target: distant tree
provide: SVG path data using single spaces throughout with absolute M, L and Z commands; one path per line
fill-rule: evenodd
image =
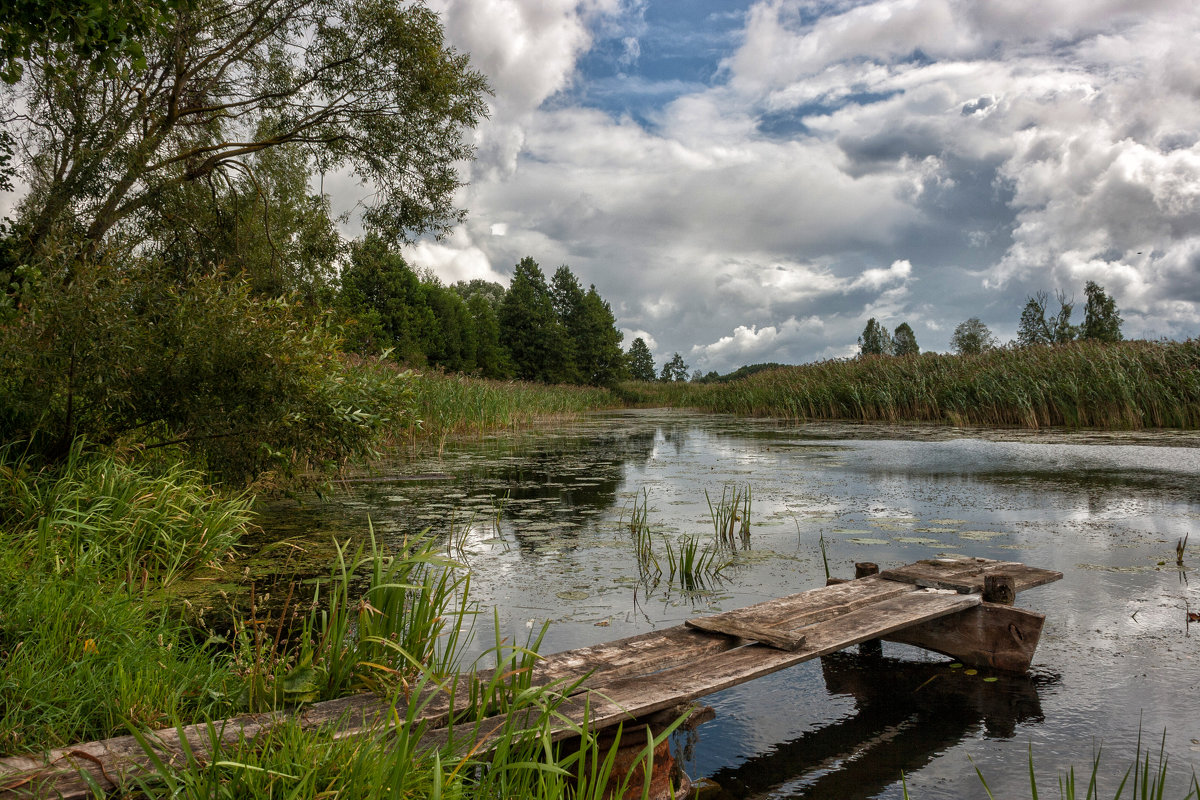
M 893 339 L 893 352 L 895 356 L 917 355 L 921 352 L 914 333 L 907 321 L 897 326 L 894 332 Z
M 496 308 L 490 303 L 486 294 L 478 292 L 471 295 L 466 301 L 467 307 L 473 319 L 476 337 L 476 351 L 475 360 L 476 368 L 483 377 L 498 379 L 511 376 L 512 370 L 507 350 L 501 342 Z
M 628 373 L 633 380 L 648 381 L 655 381 L 655 367 L 653 357 L 643 338 L 638 337 L 633 340 L 625 357 Z
M 580 364 L 580 348 L 585 347 L 588 334 L 586 330 L 584 303 L 585 294 L 577 278 L 566 264 L 558 266 L 549 284 L 549 290 L 554 310 L 567 335 L 566 347 L 567 349 L 564 382 L 581 383 L 587 382 Z
M 525 257 L 516 266 L 513 279 L 500 307 L 498 317 L 501 338 L 509 350 L 516 378 L 553 383 L 566 381 L 569 372 L 567 332 L 556 314 L 550 291 L 539 265 L 531 257 Z
M 1018 324 L 1017 343 L 1021 346 L 1064 343 L 1074 340 L 1079 330 L 1070 321 L 1074 306 L 1073 300 L 1068 300 L 1064 292 L 1060 290 L 1056 294 L 1059 305 L 1058 313 L 1048 318 L 1049 295 L 1044 291 L 1039 291 L 1027 298 Z
M 1080 330 L 1080 338 L 1089 339 L 1105 342 L 1116 342 L 1122 340 L 1121 325 L 1123 321 L 1119 314 L 1113 298 L 1106 293 L 1102 287 L 1092 281 L 1088 281 L 1085 288 L 1086 301 L 1084 322 Z
M 893 351 L 893 342 L 885 327 L 879 323 L 872 317 L 868 321 L 862 335 L 858 339 L 860 350 L 860 355 L 864 356 L 871 355 L 891 355 Z
M 621 344 L 624 335 L 618 330 L 609 302 L 603 301 L 593 284 L 583 296 L 580 320 L 576 324 L 572 338 L 575 358 L 575 370 L 585 384 L 598 386 L 613 386 L 627 376 Z
M 505 294 L 504 286 L 495 282 L 477 278 L 469 281 L 459 281 L 451 287 L 464 301 L 469 301 L 477 295 L 481 296 L 494 310 L 498 310 Z
M 697 369 L 692 372 L 691 376 L 690 381 L 694 383 L 700 383 L 704 378 L 704 374 L 702 370 Z
M 1038 291 L 1035 295 L 1029 296 L 1020 316 L 1017 334 L 1017 344 L 1023 347 L 1048 344 L 1052 341 L 1052 334 L 1045 317 L 1048 294 L 1044 291 Z
M 351 321 L 349 336 L 352 346 L 363 352 L 377 352 L 392 347 L 398 360 L 423 363 L 430 339 L 437 333 L 437 321 L 429 306 L 419 278 L 399 254 L 391 251 L 386 243 L 378 237 L 370 236 L 351 246 L 349 263 L 340 276 L 340 292 L 337 299 L 338 307 Z
M 664 382 L 682 381 L 686 381 L 688 377 L 688 366 L 684 361 L 680 353 L 675 352 L 670 360 L 664 364 L 659 379 Z
M 475 370 L 477 341 L 474 319 L 461 297 L 456 293 L 444 287 L 436 279 L 422 283 L 425 300 L 436 321 L 436 328 L 425 344 L 425 352 L 428 363 L 453 372 L 470 372 Z
M 988 327 L 977 318 L 973 317 L 957 325 L 951 337 L 951 345 L 958 355 L 969 355 L 978 354 L 997 346 L 997 340 Z

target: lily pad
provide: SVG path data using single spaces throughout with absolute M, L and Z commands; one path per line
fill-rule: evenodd
M 573 601 L 577 601 L 586 599 L 590 596 L 589 592 L 578 590 L 567 590 L 556 593 L 556 597 L 563 600 Z

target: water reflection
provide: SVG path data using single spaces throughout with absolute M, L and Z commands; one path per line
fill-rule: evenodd
M 709 800 L 730 800 L 760 796 L 841 800 L 873 797 L 895 783 L 898 775 L 916 773 L 939 755 L 976 732 L 993 739 L 1011 739 L 1020 723 L 1044 721 L 1039 690 L 1058 681 L 1053 676 L 995 676 L 969 675 L 946 664 L 925 663 L 846 651 L 820 659 L 827 692 L 853 698 L 853 710 L 841 719 L 809 730 L 735 766 L 719 769 L 709 777 L 713 785 Z
M 489 613 L 480 616 L 486 629 L 496 608 L 500 635 L 517 642 L 549 620 L 548 652 L 634 635 L 702 613 L 732 608 L 821 585 L 826 577 L 818 540 L 825 539 L 831 572 L 848 577 L 856 560 L 895 565 L 942 554 L 1017 560 L 1064 572 L 1064 581 L 1023 594 L 1018 604 L 1049 615 L 1035 664 L 1062 679 L 1030 688 L 1004 682 L 986 696 L 1018 703 L 1007 717 L 980 698 L 921 704 L 946 682 L 940 677 L 907 699 L 889 683 L 944 668 L 944 662 L 842 670 L 859 676 L 852 714 L 833 680 L 797 668 L 717 696 L 718 719 L 702 728 L 691 773 L 727 776 L 735 796 L 900 796 L 899 771 L 904 768 L 912 796 L 947 798 L 980 794 L 968 754 L 982 766 L 996 796 L 1028 794 L 1027 749 L 1032 742 L 1046 770 L 1089 764 L 1094 735 L 1103 734 L 1107 753 L 1132 753 L 1140 714 L 1151 731 L 1168 730 L 1168 754 L 1184 773 L 1200 759 L 1200 731 L 1182 698 L 1200 693 L 1200 636 L 1189 635 L 1187 611 L 1200 609 L 1200 587 L 1180 581 L 1173 550 L 1177 540 L 1200 526 L 1200 435 L 1177 433 L 1116 435 L 964 431 L 928 426 L 795 425 L 651 410 L 596 416 L 565 428 L 464 441 L 428 458 L 396 460 L 330 498 L 267 508 L 263 538 L 288 536 L 315 554 L 313 572 L 326 571 L 330 538 L 361 537 L 370 519 L 378 536 L 394 544 L 427 529 L 472 570 L 472 593 Z M 714 532 L 705 495 L 748 485 L 754 490 L 749 549 L 737 549 L 719 579 L 699 590 L 643 579 L 628 521 L 632 501 L 645 491 L 655 552 L 688 537 L 711 543 Z M 829 766 L 856 738 L 871 745 L 847 772 Z M 258 580 L 282 559 L 268 554 L 252 563 Z M 1200 563 L 1200 536 L 1192 536 L 1185 562 Z M 806 746 L 828 754 L 820 759 L 785 754 Z M 440 475 L 447 480 L 388 481 L 399 477 Z M 480 650 L 494 640 L 490 628 L 479 633 Z

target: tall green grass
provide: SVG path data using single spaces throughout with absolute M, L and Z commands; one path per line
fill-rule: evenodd
M 726 384 L 654 383 L 627 384 L 626 391 L 643 404 L 688 407 L 721 413 L 803 419 L 838 419 L 887 422 L 926 421 L 960 425 L 1126 429 L 1200 427 L 1200 339 L 1181 342 L 1130 341 L 1112 344 L 1084 341 L 1064 345 L 998 349 L 973 356 L 929 354 L 903 357 L 873 357 L 830 361 L 765 371 Z
M 608 388 L 566 385 L 550 385 L 519 381 L 499 381 L 431 371 L 416 373 L 382 361 L 380 366 L 391 369 L 398 380 L 407 381 L 413 393 L 413 408 L 410 414 L 395 417 L 404 423 L 389 430 L 390 441 L 420 448 L 432 443 L 440 448 L 449 435 L 526 426 L 548 418 L 579 415 L 585 412 L 622 406 L 622 400 Z
M 216 493 L 194 472 L 176 466 L 158 474 L 108 456 L 90 456 L 77 444 L 66 463 L 53 471 L 37 469 L 8 451 L 0 456 L 0 518 L 4 531 L 0 553 L 0 752 L 17 753 L 107 736 L 129 724 L 155 726 L 231 711 L 227 688 L 235 676 L 227 664 L 216 662 L 194 642 L 194 632 L 163 604 L 159 594 L 194 566 L 221 558 L 235 544 L 251 517 L 246 498 L 229 498 Z

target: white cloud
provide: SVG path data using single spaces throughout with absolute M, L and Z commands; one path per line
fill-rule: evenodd
M 1200 9 L 1179 0 L 977 3 L 966 0 L 889 0 L 831 3 L 814 20 L 812 4 L 781 0 L 760 1 L 746 15 L 744 33 L 713 84 L 656 81 L 635 69 L 646 60 L 644 4 L 598 1 L 443 0 L 449 34 L 494 81 L 493 117 L 479 131 L 480 157 L 462 199 L 471 212 L 464 236 L 420 251 L 413 259 L 456 274 L 505 273 L 521 256 L 532 255 L 549 271 L 564 262 L 611 301 L 623 330 L 654 339 L 656 350 L 691 352 L 705 366 L 737 367 L 736 360 L 795 360 L 850 355 L 867 316 L 913 324 L 925 349 L 943 349 L 956 322 L 978 315 L 1002 335 L 1014 327 L 1026 292 L 1060 287 L 1081 294 L 1084 280 L 1097 280 L 1115 295 L 1131 335 L 1200 335 L 1200 156 Z M 576 66 L 599 31 L 621 46 L 613 59 L 630 70 L 630 96 L 675 98 L 638 118 L 572 104 L 561 91 L 584 79 Z

